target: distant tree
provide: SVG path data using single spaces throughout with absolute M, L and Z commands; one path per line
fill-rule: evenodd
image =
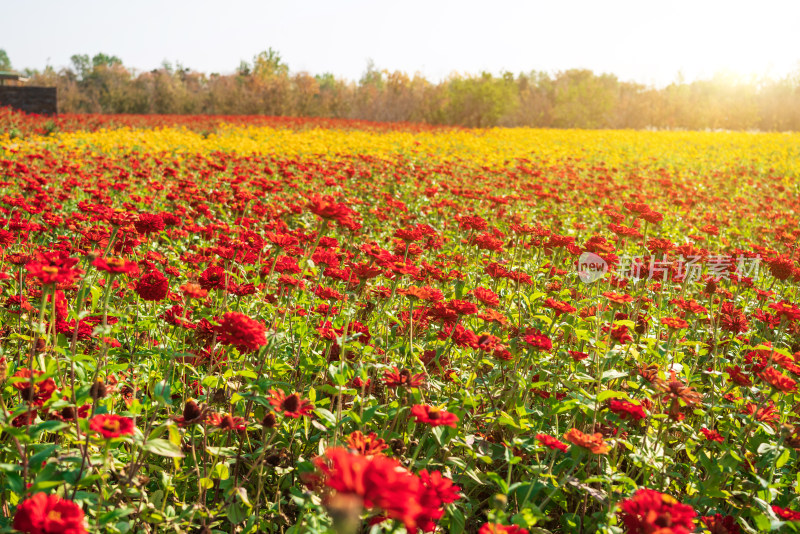
M 8 56 L 4 49 L 0 49 L 0 71 L 9 71 L 12 69 L 12 65 Z
M 85 79 L 91 71 L 91 62 L 89 56 L 85 54 L 76 54 L 71 56 L 70 60 L 74 68 L 74 70 L 79 80 Z
M 110 56 L 103 53 L 99 53 L 92 57 L 92 66 L 96 68 L 104 66 L 107 67 L 122 66 L 122 60 L 116 56 Z
M 266 79 L 276 77 L 287 76 L 289 71 L 288 65 L 282 61 L 281 55 L 270 47 L 267 51 L 263 51 L 254 57 L 252 71 L 254 76 Z

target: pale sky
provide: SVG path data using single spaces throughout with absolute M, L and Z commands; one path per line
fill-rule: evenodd
M 433 0 L 377 1 L 355 0 L 251 1 L 161 0 L 0 0 L 0 44 L 16 69 L 70 66 L 70 55 L 104 53 L 120 57 L 125 65 L 141 71 L 158 68 L 164 60 L 207 73 L 233 73 L 241 60 L 251 61 L 255 54 L 271 47 L 279 52 L 292 72 L 331 73 L 338 77 L 357 81 L 371 58 L 379 69 L 417 72 L 436 82 L 451 73 L 558 71 L 577 67 L 616 74 L 620 79 L 660 86 L 675 80 L 680 72 L 686 80 L 707 78 L 720 71 L 780 77 L 800 70 L 800 1 L 623 0 L 513 1 Z

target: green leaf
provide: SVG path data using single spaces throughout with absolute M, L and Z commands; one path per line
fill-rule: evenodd
M 448 509 L 449 527 L 448 531 L 452 534 L 460 534 L 464 532 L 465 526 L 465 518 L 463 512 L 456 507 L 451 507 Z
M 250 515 L 247 509 L 240 503 L 236 502 L 229 506 L 227 512 L 227 516 L 231 523 L 236 524 L 243 522 Z
M 38 452 L 30 457 L 29 461 L 29 465 L 34 466 L 39 466 L 43 462 L 50 457 L 57 447 L 54 443 L 53 445 L 48 445 L 44 447 Z
M 229 469 L 226 463 L 219 463 L 214 466 L 214 468 L 211 473 L 212 476 L 221 480 L 227 480 L 229 477 Z
M 604 391 L 600 392 L 597 396 L 597 402 L 603 402 L 611 398 L 626 398 L 627 394 L 623 392 L 615 391 L 607 390 L 609 391 Z
M 602 376 L 602 380 L 611 380 L 625 377 L 629 374 L 623 371 L 613 370 L 614 369 L 603 372 Z
M 788 448 L 784 448 L 781 454 L 777 460 L 776 463 L 776 468 L 780 468 L 784 466 L 788 461 L 790 458 L 791 454 L 789 449 Z
M 173 443 L 164 439 L 157 438 L 155 439 L 151 439 L 144 443 L 143 448 L 147 451 L 160 456 L 175 458 L 181 458 L 185 456 L 179 447 Z

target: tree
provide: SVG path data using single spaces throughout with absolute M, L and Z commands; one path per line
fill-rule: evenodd
M 289 71 L 288 65 L 282 61 L 281 55 L 270 47 L 267 51 L 263 51 L 254 57 L 252 72 L 254 76 L 265 79 L 287 76 Z
M 4 49 L 0 49 L 0 71 L 11 71 L 12 67 L 9 57 Z

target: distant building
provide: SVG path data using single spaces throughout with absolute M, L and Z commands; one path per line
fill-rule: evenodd
M 57 114 L 57 89 L 53 87 L 41 87 L 24 85 L 29 80 L 15 72 L 0 71 L 0 107 L 7 106 L 29 113 L 49 115 Z

